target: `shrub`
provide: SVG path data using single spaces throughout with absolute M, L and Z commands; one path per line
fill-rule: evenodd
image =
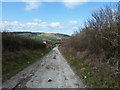
M 104 74 L 114 79 L 120 88 L 120 2 L 113 8 L 117 8 L 113 10 L 114 9 L 110 6 L 106 6 L 93 13 L 92 14 L 92 18 L 88 20 L 85 23 L 85 27 L 80 29 L 80 31 L 76 32 L 71 38 L 65 41 L 64 42 L 61 49 L 62 49 L 63 52 L 74 56 L 77 61 L 78 59 L 80 63 L 81 62 L 90 66 L 93 68 L 95 67 L 98 69 L 97 72 L 100 73 Z
M 46 45 L 40 41 L 28 38 L 24 37 L 22 37 L 15 35 L 7 33 L 2 33 L 2 43 L 3 53 L 5 52 L 3 51 L 15 52 L 16 51 L 28 49 L 27 50 L 41 49 L 45 49 L 46 47 Z

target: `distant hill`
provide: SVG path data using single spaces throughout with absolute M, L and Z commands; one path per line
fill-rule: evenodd
M 10 32 L 10 34 L 14 34 L 22 36 L 31 38 L 39 40 L 49 40 L 55 43 L 56 42 L 58 42 L 69 38 L 70 36 L 66 34 L 56 33 L 50 33 L 36 32 Z
M 67 38 L 70 37 L 69 35 L 65 34 L 56 33 L 55 35 L 61 37 Z
M 66 39 L 70 37 L 70 36 L 66 34 L 54 33 L 44 33 L 40 35 L 44 36 L 51 37 L 58 39 Z
M 8 33 L 15 34 L 26 36 L 41 36 L 39 35 L 43 36 L 47 36 L 59 38 L 69 38 L 70 36 L 70 35 L 58 33 L 50 33 L 36 32 L 10 32 Z

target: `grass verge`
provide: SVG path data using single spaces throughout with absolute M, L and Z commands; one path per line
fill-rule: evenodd
M 60 50 L 65 58 L 66 58 L 67 61 L 72 68 L 75 72 L 82 80 L 85 85 L 87 85 L 87 87 L 92 88 L 118 88 L 118 83 L 116 82 L 111 78 L 110 78 L 107 76 L 103 74 L 95 72 L 89 65 L 83 64 L 85 63 L 78 61 L 80 60 L 76 60 L 72 55 L 67 54 L 63 52 L 62 51 L 63 50 Z
M 2 67 L 2 82 L 6 81 L 8 79 L 13 76 L 17 73 L 19 72 L 28 66 L 32 64 L 38 60 L 39 60 L 51 50 L 44 49 L 46 50 L 40 51 L 42 50 L 35 50 L 29 51 L 25 50 L 27 51 L 23 50 L 25 51 L 13 52 L 15 53 L 11 52 L 10 52 L 3 54 Z

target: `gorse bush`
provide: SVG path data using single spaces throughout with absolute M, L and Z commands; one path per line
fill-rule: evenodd
M 20 36 L 7 33 L 2 33 L 2 44 L 3 52 L 6 51 L 15 52 L 13 51 L 26 50 L 24 49 L 30 50 L 41 49 L 41 50 L 46 48 L 46 45 L 43 43 L 37 40 L 29 39 L 31 38 L 20 37 Z

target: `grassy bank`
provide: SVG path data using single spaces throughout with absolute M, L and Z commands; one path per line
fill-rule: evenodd
M 113 79 L 104 74 L 100 73 L 97 72 L 93 70 L 93 68 L 88 65 L 83 63 L 84 62 L 80 62 L 80 61 L 75 59 L 75 57 L 69 54 L 65 53 L 61 50 L 59 51 L 61 51 L 63 55 L 66 59 L 69 64 L 75 72 L 82 80 L 85 85 L 87 85 L 87 87 L 92 88 L 118 88 L 118 82 L 117 82 Z
M 3 83 L 5 81 L 17 73 L 25 68 L 38 60 L 39 60 L 50 51 L 48 50 L 42 51 L 42 52 L 38 50 L 39 51 L 20 51 L 15 53 L 17 54 L 13 53 L 9 53 L 5 55 L 3 55 L 2 70 L 2 75 Z
M 47 46 L 42 43 L 42 42 L 35 40 L 23 37 L 18 36 L 16 35 L 12 35 L 8 33 L 3 33 L 2 36 L 2 76 L 3 82 L 5 81 L 14 75 L 28 66 L 35 62 L 41 58 L 50 51 L 45 47 Z

